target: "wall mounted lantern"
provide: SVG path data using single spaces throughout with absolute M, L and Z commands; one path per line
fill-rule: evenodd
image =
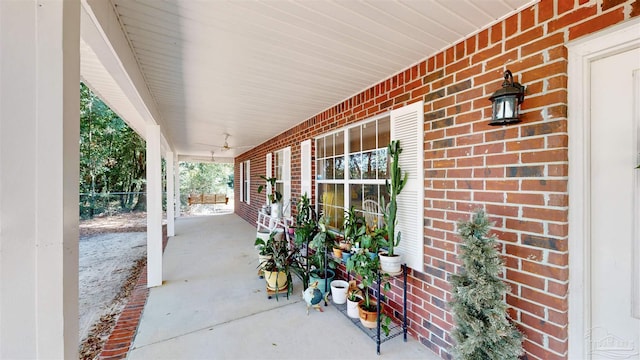
M 513 81 L 512 71 L 506 70 L 504 74 L 504 81 L 501 89 L 497 90 L 489 99 L 493 104 L 492 119 L 488 125 L 505 125 L 518 123 L 522 120 L 519 119 L 520 106 L 523 101 L 525 87 L 518 83 Z

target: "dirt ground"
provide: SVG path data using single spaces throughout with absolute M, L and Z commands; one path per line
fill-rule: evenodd
M 126 302 L 127 296 L 135 284 L 139 273 L 146 263 L 146 213 L 129 213 L 80 221 L 79 258 L 79 323 L 80 359 L 95 359 L 100 352 Z

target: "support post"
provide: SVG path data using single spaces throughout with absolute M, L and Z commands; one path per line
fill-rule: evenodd
M 174 196 L 175 192 L 174 179 L 174 159 L 173 152 L 167 152 L 165 157 L 166 169 L 166 206 L 167 228 L 167 236 L 175 236 L 175 218 L 174 214 L 175 206 L 174 202 L 175 200 Z
M 181 203 L 180 180 L 180 171 L 179 162 L 175 156 L 174 160 L 174 164 L 175 186 L 175 217 L 180 217 L 181 215 Z
M 161 133 L 159 125 L 151 124 L 147 124 L 146 129 L 146 160 L 147 204 L 147 287 L 161 286 L 162 282 L 162 185 L 161 162 Z
M 20 1 L 0 1 L 0 128 L 0 358 L 78 359 L 78 224 L 80 33 L 80 1 L 24 0 Z

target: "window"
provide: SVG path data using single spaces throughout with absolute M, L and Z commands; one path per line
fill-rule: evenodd
M 388 171 L 387 148 L 390 137 L 390 120 L 388 115 L 383 117 L 377 118 L 316 139 L 317 199 L 321 212 L 329 217 L 329 223 L 332 228 L 339 229 L 343 222 L 345 210 L 353 206 L 357 209 L 362 209 L 363 201 L 369 199 L 380 203 L 382 198 L 389 199 L 384 186 Z
M 423 102 L 416 102 L 385 115 L 370 119 L 355 125 L 316 138 L 316 200 L 318 211 L 329 217 L 329 226 L 335 230 L 341 229 L 344 217 L 344 211 L 352 206 L 361 212 L 364 200 L 372 200 L 381 205 L 389 201 L 389 195 L 386 190 L 385 181 L 388 177 L 389 165 L 387 146 L 392 139 L 401 141 L 402 151 L 399 161 L 403 170 L 408 172 L 409 180 L 398 200 L 398 208 L 399 220 L 397 228 L 402 232 L 402 240 L 397 251 L 405 256 L 406 265 L 423 272 L 423 202 L 424 196 L 423 173 Z
M 282 194 L 283 215 L 288 218 L 291 214 L 290 204 L 291 194 L 291 178 L 290 174 L 291 172 L 290 168 L 291 148 L 289 147 L 275 152 L 275 168 L 276 190 Z
M 249 197 L 250 191 L 250 160 L 240 163 L 240 201 L 249 204 L 250 202 L 250 195 Z

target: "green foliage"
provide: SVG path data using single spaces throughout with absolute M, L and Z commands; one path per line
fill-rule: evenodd
M 260 255 L 269 256 L 258 266 L 268 271 L 278 272 L 281 271 L 285 273 L 287 278 L 287 299 L 293 290 L 292 274 L 299 276 L 304 272 L 302 265 L 300 264 L 296 249 L 289 249 L 285 240 L 276 238 L 276 232 L 272 232 L 269 237 L 266 243 L 258 237 L 253 245 L 259 248 Z M 280 287 L 276 277 L 276 288 Z M 278 299 L 278 295 L 276 292 L 276 299 Z
M 273 177 L 267 178 L 267 177 L 263 175 L 259 175 L 260 178 L 264 180 L 270 185 L 271 189 L 271 193 L 267 194 L 269 201 L 269 203 L 279 203 L 282 199 L 282 194 L 278 191 L 276 190 L 276 186 L 277 178 Z M 257 190 L 258 193 L 261 193 L 265 187 L 265 185 L 260 185 Z
M 385 184 L 387 191 L 390 196 L 388 207 L 383 204 L 383 208 L 386 209 L 384 216 L 385 224 L 387 228 L 388 238 L 383 240 L 381 245 L 387 248 L 389 256 L 393 256 L 395 247 L 400 243 L 401 237 L 400 231 L 396 235 L 395 228 L 397 224 L 397 197 L 401 192 L 408 180 L 408 173 L 402 171 L 399 165 L 399 156 L 402 151 L 399 140 L 393 140 L 388 146 L 388 153 L 391 158 L 390 171 L 390 179 L 385 180 Z
M 345 242 L 352 244 L 354 244 L 356 239 L 360 238 L 366 231 L 366 223 L 364 217 L 359 215 L 358 214 L 353 205 L 345 215 L 343 227 Z
M 144 140 L 136 133 L 114 112 L 103 102 L 84 84 L 80 84 L 80 167 L 79 192 L 91 194 L 92 204 L 87 205 L 92 216 L 94 207 L 93 201 L 95 193 L 128 192 L 144 192 L 146 185 L 146 146 Z M 143 196 L 129 194 L 120 196 L 119 203 L 124 210 L 132 210 L 145 206 L 145 200 Z
M 334 244 L 336 244 L 336 237 L 334 233 L 330 231 L 328 227 L 329 219 L 322 214 L 318 222 L 318 231 L 309 244 L 310 248 L 316 251 L 309 257 L 310 264 L 316 269 L 323 270 L 325 267 L 325 258 L 327 261 L 326 266 L 331 269 L 337 269 L 337 262 L 330 256 L 325 256 L 326 252 L 333 248 Z
M 522 344 L 523 336 L 514 326 L 507 313 L 507 305 L 504 300 L 509 288 L 500 278 L 504 266 L 497 250 L 495 236 L 487 236 L 491 224 L 484 210 L 477 210 L 470 221 L 459 222 L 458 231 L 463 241 L 459 257 L 463 263 L 463 268 L 460 274 L 452 276 L 451 281 L 453 294 L 453 299 L 450 304 L 453 312 L 455 324 L 452 335 L 456 343 L 452 350 L 456 359 L 516 359 L 523 353 Z
M 229 180 L 233 175 L 233 164 L 221 163 L 190 163 L 182 162 L 179 164 L 180 172 L 180 188 L 181 194 L 188 194 L 193 193 L 202 194 L 226 194 L 229 187 Z

